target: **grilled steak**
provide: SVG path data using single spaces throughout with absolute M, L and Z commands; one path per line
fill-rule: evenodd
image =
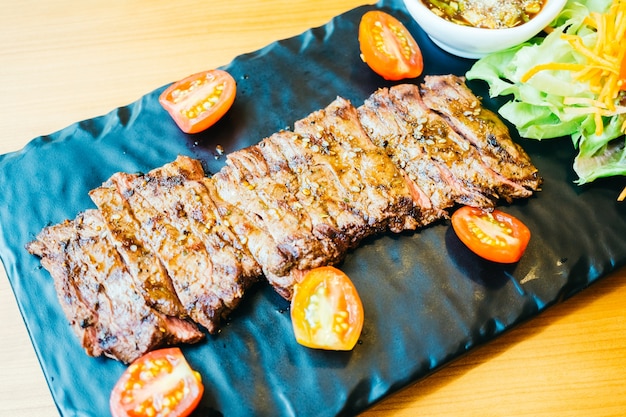
M 229 157 L 229 167 L 214 176 L 230 186 L 222 187 L 242 204 L 260 196 L 262 201 L 255 203 L 258 219 L 266 224 L 269 213 L 289 221 L 280 232 L 300 239 L 296 243 L 307 245 L 296 248 L 293 242 L 277 246 L 298 261 L 292 263 L 286 272 L 278 271 L 268 280 L 286 298 L 290 298 L 293 287 L 306 269 L 339 261 L 365 237 L 388 230 L 396 232 L 415 229 L 418 224 L 419 211 L 401 174 L 394 166 L 385 153 L 371 142 L 360 125 L 356 109 L 346 100 L 339 98 L 325 108 L 312 114 L 296 123 L 293 132 L 281 132 L 264 139 L 260 144 L 235 153 Z M 274 230 L 281 225 L 271 216 L 268 229 Z M 284 186 L 278 186 L 274 176 L 280 176 Z M 286 242 L 284 236 L 276 242 Z M 226 173 L 231 177 L 225 181 Z M 242 184 L 239 188 L 232 183 Z
M 303 269 L 319 266 L 327 261 L 323 245 L 313 233 L 311 219 L 287 185 L 280 183 L 270 175 L 270 169 L 258 145 L 229 154 L 227 161 L 230 167 L 222 171 L 230 171 L 237 179 L 238 184 L 229 184 L 229 196 L 238 196 L 231 203 L 236 204 L 251 216 L 259 218 L 271 233 L 279 250 L 288 256 L 293 266 Z M 219 172 L 215 177 L 219 184 L 222 177 Z
M 99 209 L 108 227 L 112 241 L 123 260 L 130 274 L 134 278 L 134 283 L 143 296 L 147 303 L 163 314 L 184 318 L 187 314 L 180 302 L 167 272 L 152 250 L 146 246 L 139 237 L 141 233 L 141 227 L 134 217 L 127 203 L 118 192 L 115 186 L 110 183 L 90 191 L 90 196 Z
M 407 120 L 397 113 L 398 108 L 393 101 L 387 89 L 383 89 L 370 96 L 359 109 L 360 120 L 373 142 L 378 146 L 385 149 L 396 166 L 404 171 L 405 177 L 410 184 L 416 195 L 415 199 L 422 208 L 422 224 L 428 224 L 448 215 L 446 209 L 453 206 L 457 192 L 445 178 L 441 170 L 429 157 L 426 151 L 422 131 L 426 119 Z
M 429 109 L 424 103 L 417 88 L 411 85 L 400 85 L 391 89 L 395 102 L 406 106 L 407 114 L 419 115 L 421 111 L 427 118 L 426 126 L 432 131 L 431 125 L 437 128 L 438 134 L 433 137 L 441 147 L 436 147 L 430 154 L 434 160 L 438 158 L 447 165 L 451 172 L 462 184 L 466 196 L 457 201 L 461 204 L 474 205 L 471 194 L 480 193 L 489 201 L 485 201 L 485 208 L 495 204 L 499 198 L 509 202 L 516 198 L 526 198 L 532 196 L 532 191 L 537 189 L 538 184 L 526 184 L 522 185 L 507 178 L 494 170 L 484 162 L 479 151 L 467 137 L 457 133 L 447 119 L 441 117 Z M 528 157 L 519 146 L 514 143 L 507 131 L 499 133 L 499 141 L 502 147 L 517 149 L 521 152 L 514 155 L 518 160 L 518 164 L 526 165 L 530 163 Z M 537 171 L 533 166 L 531 177 L 537 178 Z M 441 137 L 445 137 L 446 141 L 442 142 Z M 500 128 L 506 128 L 502 124 Z M 530 189 L 525 187 L 530 185 Z
M 220 216 L 215 202 L 206 186 L 205 177 L 199 161 L 180 155 L 175 161 L 152 171 L 145 175 L 146 185 L 139 190 L 151 201 L 170 204 L 161 206 L 157 203 L 154 204 L 156 208 L 168 214 L 173 224 L 177 224 L 189 237 L 193 236 L 203 243 L 212 264 L 210 290 L 222 305 L 221 316 L 225 317 L 237 306 L 247 288 L 261 276 L 261 267 L 255 261 L 245 245 L 248 236 L 238 236 L 225 224 L 230 224 L 229 220 L 224 221 L 224 216 Z M 235 209 L 231 206 L 229 210 L 231 214 Z
M 361 120 L 373 141 L 381 147 L 385 147 L 396 164 L 400 165 L 421 190 L 428 196 L 433 219 L 445 215 L 444 210 L 456 204 L 462 204 L 485 208 L 493 208 L 499 198 L 510 201 L 514 198 L 528 197 L 532 193 L 522 186 L 505 178 L 493 170 L 483 162 L 477 149 L 468 141 L 456 132 L 445 119 L 424 105 L 416 86 L 406 84 L 388 88 L 381 89 L 371 95 L 359 109 Z
M 161 260 L 171 278 L 178 297 L 192 319 L 204 327 L 211 333 L 217 333 L 222 318 L 229 313 L 242 297 L 244 288 L 239 275 L 230 274 L 231 270 L 216 267 L 205 243 L 182 207 L 179 198 L 172 190 L 181 187 L 187 179 L 200 180 L 205 176 L 202 171 L 184 171 L 172 176 L 165 174 L 166 168 L 158 168 L 144 175 L 134 175 L 122 173 L 116 174 L 111 178 L 128 202 L 131 209 L 141 225 L 142 237 Z
M 510 140 L 510 135 L 506 126 L 496 114 L 482 107 L 480 101 L 466 85 L 464 78 L 452 75 L 443 76 L 426 76 L 421 87 L 421 92 L 425 104 L 446 118 L 450 125 L 469 141 L 479 151 L 483 161 L 499 174 L 531 190 L 539 190 L 541 185 L 541 178 L 525 151 L 517 144 Z
M 395 167 L 383 149 L 374 145 L 361 125 L 356 108 L 345 99 L 337 98 L 332 104 L 295 123 L 294 132 L 308 138 L 312 150 L 321 156 L 333 170 L 339 182 L 344 189 L 351 206 L 361 214 L 370 230 L 364 234 L 389 231 L 398 232 L 406 230 L 414 230 L 418 225 L 419 210 L 413 201 L 408 188 L 401 174 Z
M 178 318 L 165 316 L 149 306 L 141 294 L 134 290 L 133 280 L 112 243 L 103 219 L 97 210 L 87 210 L 74 220 L 44 229 L 35 241 L 28 245 L 28 250 L 42 258 L 42 264 L 52 273 L 60 302 L 66 315 L 87 353 L 93 356 L 105 355 L 129 363 L 147 351 L 163 345 L 175 343 L 194 343 L 203 338 L 203 334 L 192 324 Z
M 287 160 L 280 150 L 279 143 L 293 140 L 295 134 L 285 131 L 273 134 L 270 138 L 263 139 L 255 148 L 262 159 L 259 163 L 265 170 L 258 170 L 252 180 L 255 187 L 260 190 L 269 189 L 268 195 L 275 194 L 275 200 L 283 201 L 302 218 L 298 227 L 302 228 L 319 242 L 319 246 L 315 245 L 322 253 L 311 252 L 309 258 L 299 259 L 297 266 L 300 270 L 320 266 L 322 262 L 334 264 L 342 259 L 347 249 L 343 243 L 345 240 L 342 236 L 335 220 L 329 213 L 324 201 L 316 198 L 304 188 L 298 175 L 291 169 Z M 279 185 L 274 189 L 273 183 Z
M 285 298 L 290 300 L 295 286 L 309 268 L 338 263 L 366 237 L 389 231 L 396 233 L 421 227 L 448 216 L 448 209 L 460 204 L 491 208 L 500 200 L 528 197 L 542 182 L 524 151 L 512 142 L 504 125 L 490 112 L 481 108 L 478 99 L 464 86 L 461 77 L 427 77 L 423 86 L 403 85 L 377 90 L 358 109 L 342 97 L 295 123 L 292 131 L 280 131 L 265 138 L 259 143 L 228 155 L 225 167 L 212 176 L 206 176 L 199 161 L 183 156 L 145 174 L 117 173 L 89 194 L 99 209 L 86 211 L 73 220 L 45 228 L 27 248 L 52 275 L 61 306 L 89 355 L 106 355 L 127 362 L 161 344 L 198 341 L 204 335 L 189 319 L 216 334 L 222 319 L 239 304 L 248 288 L 262 276 Z
M 46 227 L 37 235 L 37 239 L 27 244 L 26 248 L 30 253 L 41 257 L 41 265 L 52 275 L 56 293 L 62 309 L 80 342 L 90 356 L 98 356 L 102 355 L 102 349 L 99 345 L 96 326 L 98 322 L 98 313 L 96 305 L 99 284 L 97 280 L 88 278 L 86 270 L 88 266 L 82 265 L 80 259 L 74 256 L 78 243 L 79 238 L 74 225 L 79 220 L 67 220 L 62 223 Z
M 278 190 L 294 197 L 293 209 L 303 211 L 302 216 L 308 216 L 306 227 L 309 227 L 308 222 L 310 222 L 310 232 L 315 236 L 322 246 L 326 261 L 330 263 L 336 263 L 340 261 L 347 250 L 346 239 L 337 223 L 335 218 L 330 215 L 326 201 L 316 198 L 309 188 L 290 167 L 288 160 L 281 151 L 281 146 L 293 140 L 297 140 L 299 136 L 291 132 L 282 131 L 264 139 L 256 146 L 264 159 L 267 172 L 268 182 L 275 182 L 284 186 Z M 298 268 L 304 268 L 307 266 L 299 263 Z M 258 177 L 257 182 L 265 181 Z M 312 261 L 310 267 L 316 264 Z M 266 185 L 271 188 L 271 183 Z M 287 196 L 282 198 L 291 198 Z

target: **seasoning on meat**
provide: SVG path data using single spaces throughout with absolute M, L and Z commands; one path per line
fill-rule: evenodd
M 284 130 L 268 136 L 255 145 L 229 154 L 226 166 L 212 176 L 206 176 L 199 161 L 184 156 L 144 174 L 116 173 L 89 194 L 99 209 L 85 211 L 72 220 L 44 228 L 27 248 L 52 275 L 61 306 L 88 355 L 106 355 L 126 362 L 160 345 L 179 342 L 194 343 L 205 335 L 195 324 L 203 326 L 209 333 L 217 333 L 223 319 L 239 305 L 249 287 L 263 277 L 284 298 L 291 299 L 295 284 L 312 268 L 338 263 L 365 238 L 385 232 L 397 233 L 426 226 L 449 215 L 447 210 L 461 203 L 492 209 L 499 201 L 528 197 L 541 186 L 541 179 L 525 152 L 512 141 L 505 126 L 494 114 L 486 110 L 458 76 L 425 77 L 424 86 L 400 85 L 375 91 L 358 109 L 341 97 L 295 123 L 292 131 Z
M 112 243 L 119 253 L 133 279 L 135 285 L 149 305 L 164 314 L 183 318 L 188 315 L 180 302 L 167 272 L 152 250 L 146 246 L 140 237 L 141 233 L 140 224 L 136 221 L 128 204 L 122 197 L 114 185 L 108 184 L 92 190 L 89 194 L 100 210 L 102 216 L 108 226 Z
M 419 214 L 419 209 L 412 200 L 407 186 L 400 173 L 391 162 L 384 150 L 374 145 L 362 126 L 356 108 L 345 99 L 338 98 L 324 109 L 315 112 L 295 124 L 294 132 L 302 135 L 310 140 L 310 149 L 315 153 L 314 157 L 320 156 L 334 173 L 344 191 L 343 198 L 348 200 L 351 206 L 360 213 L 368 228 L 362 232 L 364 236 L 386 231 L 401 232 L 405 230 L 414 230 L 418 225 L 416 218 Z
M 426 76 L 420 90 L 425 104 L 432 109 L 443 116 L 452 128 L 468 140 L 479 152 L 484 162 L 500 175 L 530 190 L 538 190 L 541 185 L 541 179 L 536 168 L 520 145 L 512 141 L 507 127 L 495 113 L 483 107 L 480 101 L 466 85 L 464 77 L 460 77 L 452 75 Z
M 236 198 L 251 201 L 244 195 L 262 196 L 263 209 L 256 211 L 261 223 L 266 223 L 275 236 L 282 235 L 276 239 L 279 248 L 296 260 L 286 272 L 275 271 L 274 276 L 267 277 L 276 290 L 286 298 L 291 298 L 293 287 L 305 271 L 314 267 L 336 263 L 344 258 L 349 249 L 357 246 L 363 238 L 388 230 L 396 232 L 415 229 L 418 223 L 416 219 L 417 211 L 405 182 L 383 151 L 371 142 L 360 125 L 356 109 L 345 99 L 339 98 L 324 108 L 295 123 L 293 132 L 274 135 L 258 145 L 229 155 L 229 168 L 239 167 L 238 171 L 246 173 L 237 177 L 244 189 L 229 192 Z M 270 163 L 275 167 L 281 166 L 286 184 L 277 191 L 276 181 L 270 177 Z M 277 165 L 276 158 L 277 153 L 283 154 L 279 158 L 287 161 L 287 165 Z M 233 190 L 235 186 L 232 182 L 223 189 Z M 265 161 L 264 151 L 272 162 Z M 292 244 L 297 237 L 299 246 Z M 215 176 L 222 178 L 223 170 Z
M 445 119 L 426 106 L 422 100 L 417 86 L 405 84 L 379 90 L 370 96 L 359 109 L 362 122 L 374 142 L 386 149 L 396 164 L 406 171 L 408 176 L 430 201 L 428 205 L 434 217 L 444 215 L 444 210 L 458 204 L 484 208 L 493 208 L 499 199 L 509 200 L 531 196 L 532 191 L 500 175 L 482 161 L 480 153 L 466 138 L 455 131 Z
M 187 214 L 181 206 L 179 197 L 172 190 L 180 188 L 186 180 L 201 180 L 205 173 L 201 170 L 186 171 L 183 169 L 175 175 L 168 175 L 165 167 L 156 169 L 144 175 L 136 175 L 121 173 L 113 175 L 112 180 L 127 200 L 136 218 L 140 221 L 143 237 L 164 265 L 171 278 L 179 298 L 191 318 L 212 333 L 217 333 L 222 319 L 243 296 L 245 282 L 241 283 L 241 277 L 216 266 L 200 234 L 196 233 Z M 186 158 L 179 158 L 175 163 L 181 164 Z
M 42 257 L 41 263 L 52 275 L 60 303 L 75 332 L 87 353 L 93 356 L 105 355 L 129 363 L 148 351 L 161 346 L 180 343 L 194 343 L 205 337 L 194 324 L 178 318 L 165 315 L 149 306 L 133 284 L 133 279 L 111 241 L 103 219 L 98 210 L 87 210 L 74 220 L 45 228 L 27 248 L 30 252 Z

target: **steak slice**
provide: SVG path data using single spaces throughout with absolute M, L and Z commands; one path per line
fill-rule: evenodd
M 265 271 L 266 278 L 278 293 L 286 299 L 291 299 L 294 285 L 300 280 L 306 270 L 324 265 L 335 264 L 344 258 L 348 248 L 346 238 L 338 228 L 334 219 L 329 213 L 324 202 L 304 189 L 298 177 L 291 169 L 285 157 L 278 147 L 278 142 L 292 140 L 293 133 L 279 132 L 271 138 L 264 139 L 260 144 L 235 152 L 228 157 L 228 166 L 215 176 L 222 196 L 229 199 L 229 203 L 235 204 L 246 212 L 247 217 L 265 225 L 265 229 L 270 231 L 277 250 L 289 257 L 290 262 L 285 269 Z
M 182 189 L 173 190 L 180 198 L 183 209 L 190 220 L 195 233 L 202 239 L 212 259 L 215 270 L 216 278 L 225 282 L 232 281 L 240 284 L 240 290 L 243 290 L 258 280 L 262 273 L 261 268 L 252 255 L 247 246 L 248 236 L 237 236 L 230 226 L 230 221 L 223 221 L 227 216 L 220 216 L 218 207 L 211 196 L 204 178 L 200 180 L 190 180 L 185 182 Z
M 60 305 L 74 332 L 88 355 L 96 357 L 102 355 L 103 349 L 99 344 L 97 332 L 98 321 L 97 300 L 99 288 L 98 281 L 87 278 L 88 265 L 82 265 L 81 261 L 73 256 L 78 244 L 78 237 L 75 227 L 75 220 L 66 220 L 61 223 L 46 227 L 40 231 L 35 240 L 30 242 L 25 246 L 28 252 L 41 258 L 40 263 L 51 275 Z
M 420 131 L 425 121 L 421 119 L 410 122 L 404 119 L 397 113 L 398 109 L 393 102 L 388 89 L 381 89 L 370 96 L 358 110 L 360 119 L 370 138 L 376 145 L 386 150 L 394 164 L 405 173 L 405 178 L 414 191 L 413 195 L 416 202 L 421 208 L 421 223 L 426 225 L 448 216 L 445 210 L 453 206 L 458 192 L 447 180 L 442 171 L 428 156 L 423 146 L 414 135 L 415 131 Z
M 237 178 L 236 184 L 230 183 L 227 191 L 223 189 L 220 181 L 223 177 L 218 173 L 216 180 L 224 198 L 229 197 L 229 202 L 243 209 L 250 218 L 260 219 L 272 236 L 279 251 L 286 254 L 293 263 L 293 267 L 300 269 L 309 269 L 327 263 L 328 257 L 325 246 L 314 234 L 311 218 L 287 185 L 277 180 L 264 157 L 260 147 L 255 145 L 229 154 L 227 160 L 229 176 Z
M 138 289 L 148 304 L 164 314 L 185 318 L 187 313 L 179 300 L 171 280 L 162 264 L 153 251 L 139 238 L 141 227 L 135 218 L 129 206 L 119 193 L 116 187 L 109 183 L 90 191 L 89 195 L 99 209 L 104 219 L 110 234 L 112 241 L 123 260 Z
M 379 112 L 389 111 L 398 123 L 393 125 L 402 127 L 400 132 L 391 132 L 392 140 L 400 134 L 407 134 L 414 139 L 416 145 L 420 147 L 420 154 L 437 166 L 445 182 L 444 187 L 448 187 L 450 197 L 455 203 L 485 208 L 493 208 L 500 198 L 510 202 L 514 198 L 528 197 L 533 193 L 524 187 L 498 174 L 483 162 L 477 150 L 463 137 L 453 130 L 445 119 L 425 106 L 421 99 L 418 88 L 410 84 L 401 84 L 388 89 L 382 89 L 373 94 L 368 101 L 370 106 L 375 103 Z M 397 148 L 391 145 L 391 152 L 397 152 Z
M 181 182 L 183 177 L 171 177 L 160 183 L 148 176 L 120 173 L 113 174 L 111 179 L 127 202 L 141 226 L 141 238 L 156 254 L 167 270 L 179 298 L 189 315 L 195 322 L 203 326 L 211 333 L 217 333 L 225 307 L 219 295 L 219 284 L 214 282 L 212 261 L 201 239 L 193 233 L 185 219 L 168 215 L 167 208 L 176 203 L 164 190 L 168 182 Z
M 288 251 L 283 251 L 280 246 L 281 230 L 284 226 L 281 222 L 279 215 L 271 213 L 263 202 L 253 190 L 253 186 L 247 182 L 240 172 L 230 166 L 225 166 L 220 171 L 213 175 L 213 183 L 221 200 L 232 207 L 237 207 L 239 214 L 245 216 L 244 222 L 254 225 L 261 232 L 258 236 L 263 238 L 263 246 L 273 248 L 271 256 L 256 257 L 257 262 L 263 267 L 263 271 L 272 274 L 283 275 L 293 267 L 295 260 L 293 254 Z M 242 237 L 246 236 L 238 233 Z
M 426 76 L 420 90 L 425 104 L 432 109 L 443 116 L 457 132 L 467 139 L 479 152 L 484 162 L 496 172 L 530 190 L 536 191 L 540 189 L 542 180 L 527 154 L 518 144 L 512 141 L 508 128 L 496 114 L 481 106 L 480 99 L 466 86 L 464 77 L 452 75 Z
M 282 164 L 280 156 L 290 170 L 280 169 L 284 176 L 289 172 L 293 173 L 293 177 L 287 179 L 290 190 L 308 213 L 315 225 L 315 231 L 328 239 L 332 243 L 327 243 L 327 247 L 335 248 L 336 255 L 332 257 L 336 259 L 342 258 L 349 248 L 357 244 L 352 236 L 352 231 L 364 227 L 366 223 L 361 216 L 353 211 L 349 205 L 347 197 L 344 197 L 345 192 L 336 180 L 334 171 L 323 161 L 317 161 L 309 145 L 310 139 L 295 133 L 285 131 L 266 138 L 260 148 L 264 150 L 266 155 L 271 154 L 272 164 Z
M 401 174 L 383 149 L 378 147 L 370 140 L 360 122 L 356 108 L 347 100 L 339 97 L 324 109 L 314 112 L 307 117 L 296 122 L 294 126 L 294 132 L 308 139 L 315 160 L 322 161 L 332 170 L 339 186 L 344 191 L 342 197 L 346 199 L 356 212 L 360 213 L 366 223 L 366 227 L 362 231 L 363 236 L 386 231 L 399 232 L 416 229 L 418 225 L 419 210 L 413 201 L 408 187 Z
M 268 231 L 246 215 L 242 210 L 226 201 L 220 196 L 217 188 L 216 181 L 213 177 L 205 177 L 201 181 L 208 193 L 215 207 L 220 223 L 230 228 L 238 238 L 247 248 L 260 267 L 265 277 L 278 293 L 286 299 L 290 299 L 291 293 L 289 289 L 292 284 L 292 278 L 289 270 L 285 265 L 285 255 L 278 248 Z
M 452 175 L 460 181 L 463 193 L 458 203 L 486 208 L 494 207 L 499 198 L 509 202 L 517 198 L 526 198 L 532 196 L 532 191 L 495 171 L 483 161 L 479 152 L 467 139 L 452 128 L 447 120 L 427 107 L 424 103 L 416 86 L 408 84 L 395 86 L 390 89 L 394 102 L 399 106 L 404 106 L 406 110 L 405 115 L 410 114 L 419 118 L 427 117 L 425 136 L 430 136 L 434 146 L 429 154 L 436 158 L 447 167 Z M 434 126 L 437 134 L 431 134 Z M 480 198 L 477 194 L 483 194 L 482 203 Z
M 303 269 L 321 266 L 321 262 L 328 264 L 335 264 L 342 260 L 348 248 L 343 244 L 346 240 L 336 222 L 329 212 L 323 200 L 316 199 L 310 192 L 304 192 L 298 176 L 290 167 L 288 161 L 282 153 L 278 143 L 293 140 L 294 134 L 287 131 L 282 131 L 274 134 L 269 138 L 265 138 L 258 144 L 257 148 L 265 162 L 266 174 L 264 178 L 258 177 L 255 182 L 267 182 L 266 187 L 271 187 L 272 182 L 282 185 L 279 191 L 291 196 L 284 195 L 284 199 L 293 199 L 291 205 L 296 211 L 306 219 L 306 228 L 321 244 L 323 253 L 318 253 L 319 259 L 313 260 L 308 264 L 299 262 L 298 267 Z
M 179 318 L 167 316 L 150 307 L 142 296 L 135 288 L 134 281 L 110 239 L 104 220 L 98 210 L 87 210 L 74 220 L 46 228 L 26 248 L 42 258 L 42 264 L 52 275 L 59 300 L 68 319 L 87 353 L 92 356 L 105 355 L 128 364 L 150 350 L 166 345 L 178 343 L 195 343 L 205 336 L 192 324 Z
M 145 196 L 150 199 L 156 198 L 160 201 L 170 203 L 161 207 L 176 224 L 180 224 L 187 232 L 196 236 L 203 242 L 212 263 L 212 276 L 216 293 L 222 301 L 225 307 L 223 314 L 227 314 L 235 308 L 241 300 L 246 289 L 259 279 L 262 273 L 260 266 L 254 259 L 245 244 L 247 240 L 246 236 L 239 237 L 229 228 L 230 222 L 224 222 L 204 182 L 205 178 L 199 161 L 181 155 L 174 161 L 146 174 L 149 193 Z M 182 176 L 182 181 L 169 181 L 178 176 Z

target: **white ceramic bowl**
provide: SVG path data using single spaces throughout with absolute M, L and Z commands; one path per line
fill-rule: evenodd
M 564 6 L 567 0 L 548 0 L 540 12 L 527 22 L 521 25 L 512 28 L 494 29 L 479 28 L 455 24 L 436 15 L 420 0 L 404 0 L 405 5 L 411 15 L 420 26 L 437 45 L 446 51 L 458 56 L 466 58 L 480 58 L 490 53 L 505 49 L 524 42 L 536 35 L 552 21 L 556 18 Z

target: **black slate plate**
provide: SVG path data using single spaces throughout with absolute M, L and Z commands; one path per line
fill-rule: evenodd
M 515 265 L 495 265 L 474 257 L 458 240 L 445 221 L 414 233 L 381 236 L 367 241 L 339 266 L 352 277 L 361 294 L 367 317 L 361 341 L 352 352 L 311 351 L 294 343 L 287 304 L 265 284 L 255 287 L 219 334 L 198 345 L 184 347 L 184 353 L 206 382 L 206 391 L 196 416 L 326 416 L 355 415 L 386 395 L 430 373 L 460 355 L 573 294 L 626 262 L 626 205 L 614 201 L 622 186 L 618 180 L 603 180 L 582 188 L 575 185 L 571 167 L 574 154 L 568 139 L 539 142 L 516 139 L 526 148 L 545 180 L 542 193 L 504 208 L 525 222 L 534 233 L 524 258 Z M 86 193 L 117 171 L 143 172 L 174 160 L 178 153 L 200 158 L 209 172 L 218 171 L 225 161 L 216 154 L 218 144 L 228 152 L 250 145 L 326 105 L 339 94 L 358 105 L 377 88 L 389 85 L 360 62 L 356 33 L 361 14 L 373 7 L 364 6 L 337 17 L 326 25 L 243 56 L 224 67 L 238 80 L 238 95 L 233 108 L 218 124 L 204 133 L 191 137 L 180 132 L 156 101 L 162 87 L 127 105 L 101 117 L 77 123 L 49 136 L 36 138 L 20 151 L 0 156 L 0 255 L 56 404 L 63 416 L 108 416 L 108 396 L 125 366 L 111 360 L 90 358 L 84 353 L 60 309 L 50 277 L 23 248 L 43 226 L 76 216 L 79 211 L 94 207 Z M 411 19 L 400 1 L 381 1 L 377 6 L 395 15 L 412 31 L 424 51 L 426 74 L 464 74 L 473 61 L 455 58 L 437 49 Z M 486 95 L 483 85 L 469 84 L 479 94 Z M 489 100 L 485 103 L 494 109 L 498 104 Z

